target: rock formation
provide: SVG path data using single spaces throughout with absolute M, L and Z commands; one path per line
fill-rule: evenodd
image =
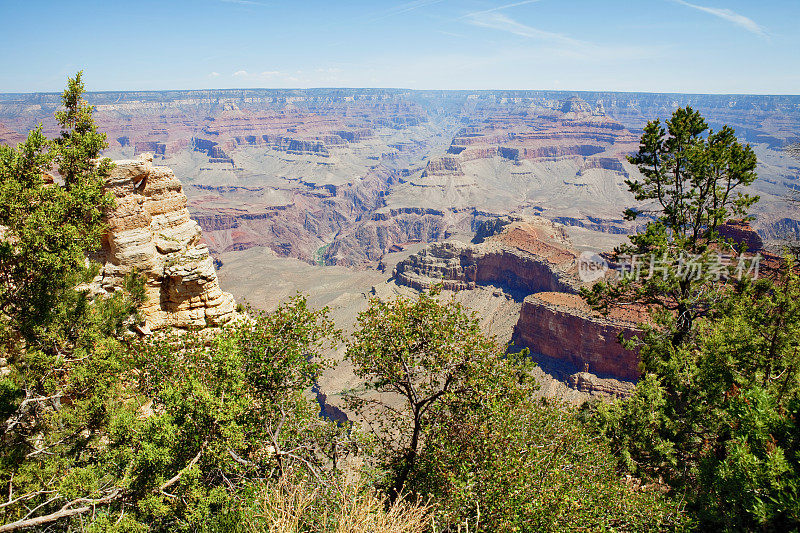
M 513 292 L 522 292 L 526 294 L 543 291 L 559 291 L 574 292 L 578 282 L 575 276 L 576 255 L 556 242 L 547 242 L 556 238 L 555 232 L 545 237 L 541 234 L 554 227 L 543 219 L 530 219 L 514 223 L 505 231 L 478 244 L 470 245 L 458 242 L 446 242 L 433 244 L 397 264 L 394 274 L 399 283 L 422 291 L 440 282 L 446 290 L 467 290 L 479 285 L 497 285 Z
M 118 161 L 106 182 L 106 189 L 114 196 L 116 205 L 107 215 L 108 231 L 97 259 L 103 266 L 94 285 L 110 293 L 122 286 L 126 274 L 135 271 L 144 276 L 147 300 L 141 311 L 147 329 L 154 330 L 169 326 L 184 328 L 198 328 L 224 324 L 235 316 L 235 302 L 231 295 L 222 291 L 207 247 L 200 243 L 201 231 L 197 223 L 190 218 L 181 184 L 170 168 L 152 165 L 152 155 L 144 155 L 137 159 Z
M 434 175 L 463 175 L 463 171 L 459 162 L 455 157 L 443 157 L 438 159 L 433 159 L 429 161 L 421 177 L 426 177 Z
M 567 381 L 570 387 L 581 392 L 594 393 L 598 393 L 609 396 L 626 397 L 633 393 L 634 387 L 632 383 L 611 378 L 601 378 L 589 372 L 584 371 L 570 375 Z
M 507 217 L 484 225 L 500 232 L 484 231 L 481 244 L 469 244 L 451 241 L 431 245 L 397 264 L 393 274 L 397 283 L 421 290 L 440 284 L 447 290 L 471 290 L 478 286 L 495 286 L 524 299 L 512 338 L 515 347 L 529 347 L 535 360 L 553 362 L 565 368 L 585 369 L 585 374 L 572 379 L 571 386 L 580 390 L 617 395 L 628 394 L 632 388 L 627 384 L 600 378 L 593 374 L 605 374 L 624 380 L 636 381 L 639 373 L 639 361 L 636 353 L 623 347 L 618 340 L 619 335 L 628 338 L 639 333 L 636 323 L 644 317 L 630 311 L 626 316 L 618 310 L 607 317 L 593 311 L 576 293 L 582 284 L 577 275 L 577 255 L 561 228 L 540 217 L 516 218 Z
M 739 250 L 746 249 L 748 253 L 755 253 L 760 251 L 763 247 L 763 241 L 757 232 L 752 229 L 748 221 L 744 220 L 731 220 L 718 227 L 719 236 L 730 241 Z
M 636 380 L 639 375 L 639 360 L 636 352 L 624 348 L 618 340 L 620 334 L 629 339 L 639 333 L 635 323 L 620 316 L 606 317 L 592 311 L 579 295 L 553 292 L 539 292 L 526 297 L 514 332 L 513 341 L 516 345 L 528 347 L 537 354 L 566 363 L 576 368 L 588 367 L 593 374 L 605 374 L 628 380 Z

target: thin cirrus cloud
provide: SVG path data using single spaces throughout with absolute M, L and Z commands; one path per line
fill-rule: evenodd
M 542 0 L 524 0 L 520 1 L 495 7 L 487 10 L 478 11 L 471 13 L 466 16 L 485 14 L 499 11 L 528 4 L 535 3 Z
M 768 37 L 769 35 L 764 27 L 747 17 L 728 9 L 703 6 L 690 3 L 683 0 L 673 0 L 679 4 L 703 12 L 707 13 L 732 23 L 744 29 L 761 37 Z
M 651 59 L 657 56 L 663 52 L 662 47 L 644 46 L 609 45 L 596 43 L 574 38 L 566 34 L 540 29 L 520 22 L 501 12 L 519 6 L 536 3 L 541 0 L 522 0 L 502 5 L 490 9 L 472 12 L 463 15 L 460 19 L 471 25 L 503 32 L 520 37 L 540 42 L 555 54 L 565 58 L 605 61 L 611 58 L 628 60 Z
M 506 32 L 519 36 L 538 40 L 562 46 L 577 48 L 584 48 L 592 45 L 590 43 L 572 38 L 563 34 L 538 29 L 519 22 L 501 13 L 494 11 L 482 11 L 468 14 L 464 17 L 467 22 L 472 25 Z
M 414 0 L 399 5 L 389 9 L 388 12 L 389 15 L 400 14 L 412 11 L 418 9 L 426 7 L 432 5 L 440 3 L 445 0 Z
M 389 8 L 370 18 L 367 22 L 376 22 L 391 17 L 407 13 L 441 3 L 445 0 L 413 0 Z
M 577 39 L 565 34 L 539 29 L 520 22 L 496 10 L 474 12 L 461 17 L 466 23 L 475 26 L 503 32 L 537 42 L 547 49 L 550 55 L 568 60 L 572 60 L 596 62 L 648 60 L 658 57 L 664 53 L 663 46 L 644 46 L 640 45 L 632 46 L 621 44 L 603 44 Z M 500 7 L 500 9 L 517 5 L 518 3 Z
M 247 6 L 251 6 L 268 7 L 268 4 L 252 0 L 221 0 L 221 2 L 225 3 L 242 5 Z

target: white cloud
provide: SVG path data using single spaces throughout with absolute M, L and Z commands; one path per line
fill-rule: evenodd
M 436 30 L 437 32 L 438 33 L 446 36 L 459 38 L 463 38 L 466 36 L 465 35 L 458 33 L 440 30 Z
M 525 0 L 517 2 L 503 5 L 493 8 L 485 10 L 474 12 L 467 15 L 468 17 L 472 15 L 490 13 L 499 11 L 515 7 L 533 3 L 541 1 L 539 0 Z
M 414 1 L 407 2 L 394 7 L 388 10 L 390 14 L 400 14 L 422 8 L 442 2 L 444 0 L 412 0 Z
M 577 40 L 563 34 L 538 29 L 518 22 L 501 13 L 491 12 L 479 12 L 471 13 L 465 16 L 466 20 L 473 25 L 507 32 L 515 35 L 547 42 L 554 44 L 576 48 L 588 46 L 591 44 L 584 41 Z
M 249 72 L 246 70 L 240 70 L 233 73 L 233 76 L 254 81 L 270 81 L 281 80 L 298 81 L 298 78 L 293 76 L 287 72 L 275 70 L 267 70 L 256 73 L 257 72 Z M 302 71 L 297 71 L 298 76 L 304 72 Z
M 374 22 L 394 16 L 403 14 L 443 2 L 445 0 L 412 0 L 392 7 L 378 14 L 374 17 L 368 20 L 368 22 Z
M 750 32 L 763 37 L 769 37 L 766 29 L 751 19 L 728 9 L 707 7 L 694 4 L 681 0 L 673 0 L 677 3 L 712 15 L 732 23 Z
M 466 14 L 463 18 L 467 23 L 476 26 L 504 32 L 538 42 L 546 49 L 548 54 L 559 57 L 584 60 L 605 62 L 612 58 L 616 61 L 627 60 L 652 59 L 661 53 L 658 47 L 649 46 L 615 45 L 599 44 L 574 38 L 564 34 L 540 29 L 522 23 L 496 11 L 483 11 Z
M 208 76 L 212 78 L 215 78 L 220 76 L 220 73 L 216 72 L 211 72 Z

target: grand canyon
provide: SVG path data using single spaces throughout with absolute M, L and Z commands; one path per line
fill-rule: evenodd
M 797 0 L 659 0 L 653 1 L 437 0 L 76 2 L 2 2 L 0 85 L 0 532 L 426 533 L 800 531 L 800 66 Z
M 372 89 L 246 90 L 87 93 L 100 129 L 108 134 L 109 147 L 103 154 L 142 174 L 152 163 L 170 168 L 183 185 L 184 205 L 203 231 L 199 254 L 212 254 L 222 289 L 259 308 L 271 309 L 296 291 L 307 292 L 315 305 L 329 305 L 339 325 L 349 329 L 371 294 L 386 297 L 413 293 L 442 282 L 445 291 L 479 312 L 485 329 L 503 341 L 530 348 L 540 364 L 544 391 L 576 400 L 586 397 L 577 392 L 627 394 L 638 376 L 637 357 L 617 343 L 619 333 L 636 334 L 635 321 L 632 317 L 602 317 L 589 310 L 577 295 L 576 258 L 581 251 L 608 251 L 638 227 L 621 216 L 634 201 L 624 181 L 639 174 L 626 158 L 637 150 L 641 130 L 647 120 L 667 117 L 676 107 L 690 105 L 700 110 L 715 130 L 728 123 L 759 155 L 758 179 L 751 191 L 762 198 L 750 231 L 767 250 L 800 233 L 800 217 L 785 200 L 800 175 L 800 163 L 784 150 L 800 133 L 800 97 L 532 91 L 423 91 Z M 39 123 L 50 136 L 57 132 L 52 116 L 60 101 L 56 94 L 0 94 L 0 142 L 14 144 Z M 321 384 L 332 401 L 353 379 L 341 367 Z M 177 230 L 177 242 L 192 242 L 200 234 L 185 228 Z M 182 319 L 160 318 L 184 323 L 204 319 L 187 308 Z M 226 299 L 222 313 L 232 313 L 232 304 Z M 211 300 L 225 296 L 217 287 Z M 169 279 L 160 272 L 152 279 Z M 185 226 L 189 219 L 176 213 Z

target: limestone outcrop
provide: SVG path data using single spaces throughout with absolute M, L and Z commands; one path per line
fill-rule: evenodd
M 574 389 L 582 392 L 593 393 L 598 393 L 609 396 L 624 397 L 631 395 L 634 390 L 634 386 L 631 382 L 617 380 L 612 378 L 601 378 L 589 372 L 578 372 L 569 376 L 567 383 Z
M 125 276 L 134 270 L 144 276 L 147 300 L 141 311 L 145 322 L 146 329 L 155 330 L 170 326 L 185 328 L 199 328 L 224 324 L 236 315 L 234 298 L 220 289 L 212 258 L 206 245 L 200 243 L 201 231 L 199 225 L 190 218 L 181 183 L 170 168 L 152 165 L 152 155 L 145 154 L 136 159 L 115 161 L 115 167 L 106 181 L 106 188 L 115 198 L 115 208 L 107 213 L 108 232 L 104 239 L 102 250 L 95 259 L 103 265 L 94 285 L 107 292 L 113 292 L 122 286 Z

